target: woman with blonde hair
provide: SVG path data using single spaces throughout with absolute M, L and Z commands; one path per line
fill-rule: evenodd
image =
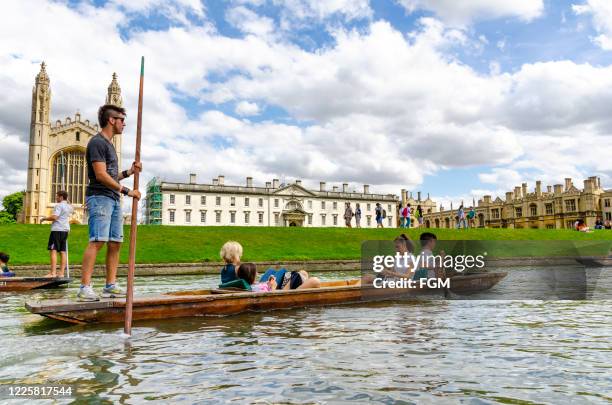
M 240 264 L 240 260 L 243 253 L 243 248 L 238 242 L 234 241 L 227 241 L 222 247 L 220 253 L 220 258 L 224 261 L 225 265 L 221 268 L 221 282 L 222 284 L 233 281 L 238 279 L 237 274 L 237 269 Z

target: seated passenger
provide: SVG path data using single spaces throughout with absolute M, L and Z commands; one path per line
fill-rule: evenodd
M 0 252 L 0 277 L 14 277 L 15 273 L 9 270 L 7 265 L 10 257 L 6 253 L 2 252 Z
M 404 253 L 408 253 L 408 256 L 412 255 L 415 247 L 409 237 L 404 234 L 402 234 L 394 239 L 395 251 L 400 254 L 401 258 L 399 263 L 395 263 L 392 269 L 385 270 L 381 273 L 386 277 L 397 278 L 409 278 L 413 276 L 414 270 L 412 267 L 412 259 L 409 258 L 406 262 L 403 258 Z
M 268 278 L 266 282 L 255 283 L 257 275 L 257 271 L 255 263 L 243 263 L 238 267 L 237 274 L 238 278 L 245 280 L 251 287 L 252 292 L 270 292 L 276 290 L 277 286 L 275 278 L 273 275 Z
M 413 279 L 417 280 L 423 278 L 444 278 L 444 269 L 435 267 L 435 263 L 430 263 L 434 260 L 427 258 L 434 257 L 433 250 L 436 246 L 437 238 L 435 234 L 429 232 L 425 232 L 420 235 L 420 240 L 422 248 L 421 255 L 423 265 L 415 273 Z M 440 256 L 444 257 L 444 252 L 440 252 Z
M 316 277 L 310 277 L 305 270 L 297 271 L 289 271 L 284 268 L 277 270 L 270 268 L 264 273 L 259 282 L 265 282 L 273 275 L 276 281 L 278 290 L 288 290 L 310 288 L 319 288 L 321 284 L 320 280 Z
M 240 259 L 243 253 L 243 249 L 241 245 L 237 242 L 233 241 L 228 241 L 221 247 L 220 255 L 222 259 L 225 263 L 221 270 L 221 285 L 238 279 L 236 271 L 240 263 Z

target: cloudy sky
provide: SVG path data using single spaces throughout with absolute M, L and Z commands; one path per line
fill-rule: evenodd
M 573 177 L 579 186 L 588 175 L 600 175 L 605 187 L 612 188 L 612 1 L 606 0 L 249 0 L 189 0 L 73 1 L 14 0 L 3 2 L 3 20 L 0 31 L 0 196 L 25 188 L 32 86 L 41 61 L 46 61 L 52 89 L 52 122 L 80 111 L 84 119 L 94 120 L 113 72 L 117 72 L 129 114 L 123 146 L 124 167 L 133 157 L 140 54 L 146 56 L 143 143 L 144 181 L 156 175 L 171 181 L 187 181 L 189 172 L 197 173 L 199 182 L 209 183 L 213 177 L 223 173 L 228 184 L 243 184 L 247 175 L 258 185 L 277 177 L 287 182 L 301 178 L 306 186 L 317 187 L 321 179 L 331 186 L 346 181 L 357 190 L 366 182 L 373 191 L 399 194 L 401 188 L 429 193 L 438 201 L 469 199 L 488 193 L 499 195 L 526 180 L 531 188 L 538 178 L 546 184 L 562 183 L 564 177 Z

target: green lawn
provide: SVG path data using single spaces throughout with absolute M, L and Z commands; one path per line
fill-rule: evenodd
M 392 240 L 403 231 L 398 229 L 295 228 L 221 227 L 194 227 L 138 226 L 137 263 L 157 263 L 219 261 L 219 249 L 226 240 L 237 240 L 244 246 L 243 261 L 336 259 L 360 259 L 361 243 L 367 240 Z M 580 233 L 572 230 L 492 229 L 473 229 L 467 230 L 433 229 L 439 240 L 546 240 L 593 241 L 612 241 L 612 231 L 598 231 L 591 233 Z M 41 225 L 6 224 L 0 226 L 0 250 L 11 255 L 11 265 L 34 264 L 48 264 L 48 254 L 46 247 L 50 225 Z M 77 264 L 81 262 L 83 251 L 87 244 L 87 226 L 73 226 L 69 239 L 70 263 Z M 129 226 L 123 230 L 127 240 L 122 250 L 121 263 L 127 263 L 128 257 L 127 239 L 129 235 Z M 424 229 L 405 231 L 415 240 Z M 101 264 L 105 259 L 101 253 L 98 260 Z M 509 252 L 519 257 L 522 252 Z

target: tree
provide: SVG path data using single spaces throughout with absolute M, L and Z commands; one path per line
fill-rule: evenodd
M 12 215 L 5 211 L 0 211 L 0 224 L 5 224 L 14 223 L 16 222 Z
M 23 203 L 25 192 L 21 191 L 5 196 L 2 203 L 4 207 L 4 212 L 8 213 L 12 217 L 14 221 L 13 222 L 17 220 L 18 213 L 23 209 Z

